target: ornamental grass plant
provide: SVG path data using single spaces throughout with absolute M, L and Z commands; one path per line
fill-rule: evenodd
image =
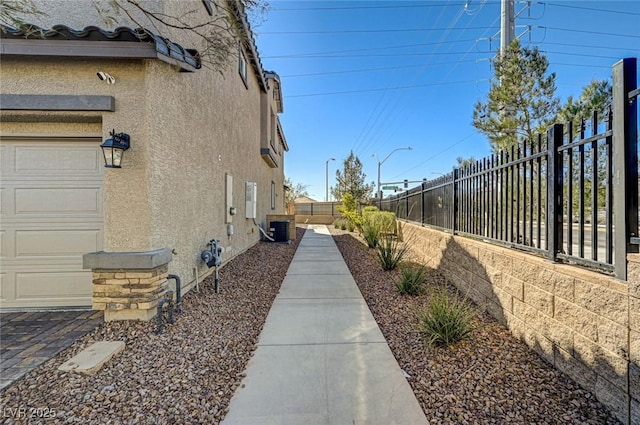
M 419 330 L 423 335 L 427 344 L 437 347 L 442 347 L 460 341 L 469 337 L 477 328 L 474 324 L 474 318 L 478 312 L 469 299 L 465 298 L 460 298 L 456 295 L 452 295 L 445 288 L 433 294 L 428 306 L 423 310 L 418 312 Z
M 394 270 L 401 263 L 408 251 L 409 247 L 406 241 L 401 241 L 398 237 L 388 234 L 384 234 L 378 241 L 376 248 L 377 259 L 383 270 Z
M 424 286 L 423 285 L 425 280 L 426 274 L 425 268 L 419 265 L 412 264 L 401 267 L 401 274 L 400 278 L 396 283 L 396 287 L 399 293 L 403 295 L 410 295 L 412 296 L 421 294 L 424 290 Z

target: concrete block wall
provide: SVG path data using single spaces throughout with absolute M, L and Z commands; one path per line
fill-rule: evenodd
M 555 263 L 536 256 L 435 230 L 402 222 L 404 238 L 409 242 L 412 259 L 439 270 L 464 293 L 498 320 L 546 360 L 592 393 L 617 416 L 623 424 L 640 424 L 640 254 L 628 255 L 629 274 L 627 283 L 602 274 L 573 266 Z
M 304 224 L 321 224 L 330 225 L 338 218 L 330 215 L 303 215 L 295 214 L 296 222 Z

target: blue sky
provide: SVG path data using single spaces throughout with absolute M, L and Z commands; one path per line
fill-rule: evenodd
M 285 110 L 280 118 L 290 149 L 285 161 L 285 175 L 294 182 L 307 185 L 310 197 L 324 201 L 326 160 L 336 158 L 329 163 L 329 186 L 334 185 L 336 172 L 352 149 L 362 162 L 368 182 L 377 181 L 377 164 L 397 148 L 411 146 L 413 150 L 398 150 L 381 165 L 381 182 L 432 179 L 450 171 L 458 156 L 482 158 L 490 154 L 489 142 L 471 125 L 474 103 L 486 97 L 492 72 L 489 61 L 500 44 L 500 0 L 434 0 L 422 1 L 269 1 L 270 9 L 253 27 L 264 68 L 278 73 L 281 77 Z M 524 44 L 538 46 L 550 60 L 549 71 L 557 74 L 557 94 L 563 102 L 570 95 L 579 96 L 582 88 L 592 80 L 610 78 L 612 65 L 622 57 L 640 57 L 640 1 L 580 1 L 532 1 L 529 8 L 516 1 L 516 33 Z

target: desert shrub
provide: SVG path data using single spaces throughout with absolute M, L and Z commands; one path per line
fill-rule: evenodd
M 399 280 L 396 284 L 396 286 L 400 294 L 405 295 L 419 295 L 423 290 L 423 285 L 425 278 L 425 270 L 423 266 L 410 266 L 402 267 L 401 272 L 401 276 Z
M 339 218 L 334 221 L 334 227 L 338 229 L 345 230 L 347 229 L 348 220 L 347 220 L 344 218 Z
M 467 298 L 461 299 L 448 293 L 446 289 L 443 290 L 433 296 L 427 308 L 418 313 L 419 326 L 419 330 L 424 336 L 427 343 L 433 346 L 445 346 L 469 337 L 476 329 L 473 324 L 473 320 L 477 312 L 473 305 Z
M 378 262 L 384 270 L 393 270 L 400 264 L 408 250 L 408 244 L 399 240 L 399 239 L 390 234 L 385 234 L 380 237 L 376 246 Z
M 361 214 L 362 220 L 363 223 L 367 222 L 371 214 L 375 213 L 379 211 L 378 207 L 371 205 L 363 207 Z
M 378 226 L 368 220 L 363 220 L 362 227 L 361 226 L 362 234 L 363 238 L 367 244 L 369 248 L 373 248 L 377 247 L 380 234 L 380 230 L 379 230 Z
M 359 229 L 361 225 L 361 217 L 358 211 L 358 203 L 350 193 L 344 193 L 342 201 L 342 205 L 338 206 L 337 209 L 342 215 L 346 219 L 350 222 L 349 231 L 353 231 L 357 228 Z
M 362 220 L 361 229 L 362 235 L 368 246 L 371 248 L 377 247 L 380 237 L 384 235 L 392 235 L 396 233 L 396 217 L 394 213 L 380 211 L 375 207 L 365 207 L 362 213 Z
M 395 213 L 386 211 L 378 211 L 369 215 L 368 220 L 372 223 L 378 228 L 379 232 L 386 234 L 396 234 L 397 225 L 397 221 Z

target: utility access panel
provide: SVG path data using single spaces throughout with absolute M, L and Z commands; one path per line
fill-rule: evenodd
M 246 182 L 246 218 L 251 218 L 255 219 L 257 216 L 257 182 Z

